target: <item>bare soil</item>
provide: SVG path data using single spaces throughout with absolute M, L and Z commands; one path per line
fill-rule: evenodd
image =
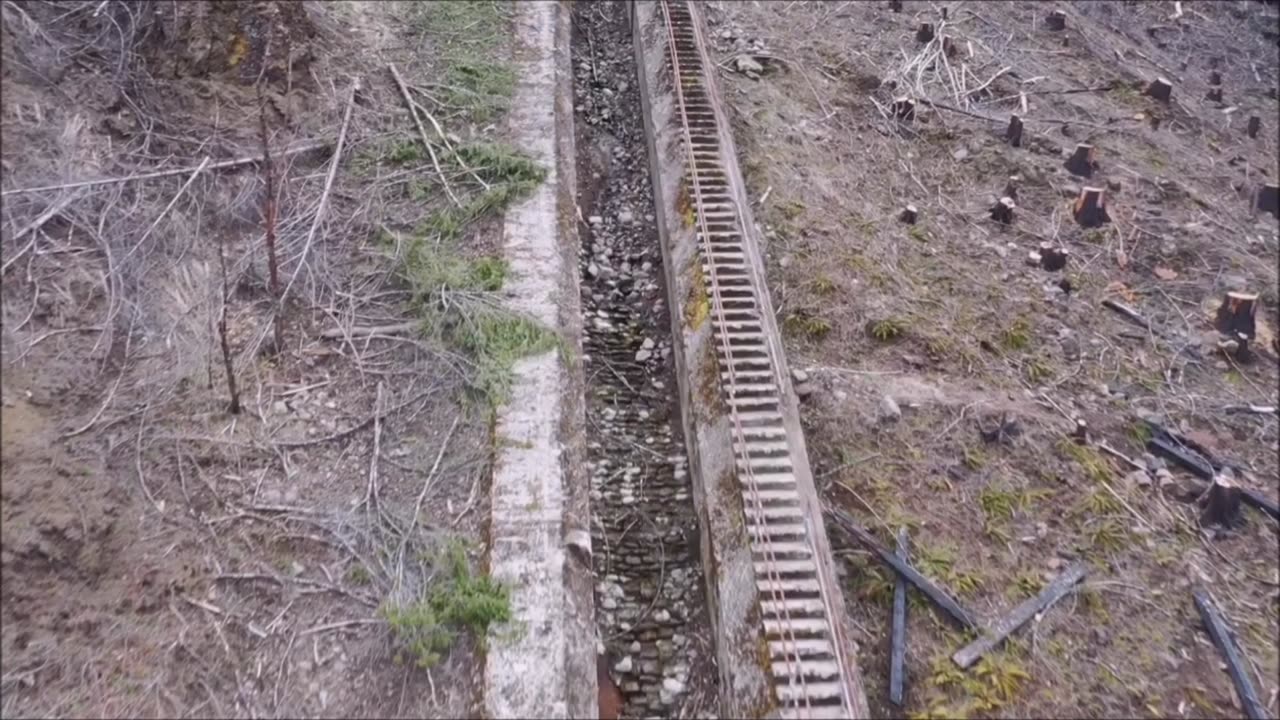
M 473 714 L 478 702 L 477 645 L 464 631 L 428 670 L 385 622 L 383 608 L 414 603 L 436 582 L 438 550 L 459 541 L 477 564 L 491 446 L 489 405 L 476 390 L 470 358 L 416 328 L 420 308 L 402 274 L 405 248 L 423 220 L 447 200 L 386 64 L 393 62 L 455 144 L 501 141 L 501 116 L 449 104 L 439 83 L 454 45 L 492 34 L 494 61 L 508 53 L 506 26 L 474 25 L 466 37 L 435 32 L 418 3 L 113 3 L 4 3 L 3 19 L 4 308 L 0 509 L 0 686 L 4 716 L 113 717 L 456 717 Z M 281 277 L 293 287 L 283 312 L 285 348 L 270 349 L 271 301 L 263 233 L 264 177 L 260 162 L 192 173 L 206 155 L 212 163 L 260 155 L 259 96 L 275 161 Z M 232 415 L 216 331 L 225 285 L 227 334 L 244 410 Z M 362 80 L 322 221 L 311 234 L 355 78 Z M 498 238 L 483 218 L 460 234 L 463 259 L 494 253 Z M 10 191 L 174 169 L 183 171 L 159 177 L 29 192 Z M 458 193 L 468 180 L 459 172 L 450 179 Z M 318 141 L 319 150 L 285 152 Z
M 809 371 L 803 415 L 818 481 L 827 501 L 854 514 L 890 546 L 897 527 L 910 528 L 912 562 L 986 621 L 995 620 L 1075 560 L 1089 563 L 1085 583 L 971 672 L 960 672 L 948 658 L 968 640 L 912 592 L 905 707 L 890 706 L 886 693 L 892 576 L 861 548 L 844 550 L 849 613 L 860 634 L 859 662 L 877 716 L 1106 717 L 1214 717 L 1240 715 L 1238 699 L 1192 603 L 1191 588 L 1206 586 L 1236 627 L 1262 700 L 1275 714 L 1280 660 L 1280 534 L 1276 521 L 1249 508 L 1239 528 L 1201 527 L 1190 473 L 1145 457 L 1146 418 L 1196 440 L 1239 468 L 1239 482 L 1274 500 L 1280 491 L 1278 416 L 1239 411 L 1239 405 L 1277 406 L 1277 219 L 1251 212 L 1253 191 L 1277 177 L 1277 15 L 1274 3 L 1180 3 L 1149 2 L 1065 3 L 1067 30 L 1043 29 L 1044 3 L 908 3 L 896 14 L 884 2 L 708 3 L 709 28 L 751 193 L 762 207 L 771 288 L 793 365 Z M 1259 293 L 1257 352 L 1248 363 L 1223 352 L 1211 319 L 1226 290 Z M 1084 185 L 1106 188 L 1110 222 L 1092 230 L 1075 224 L 1070 207 Z M 1028 266 L 1027 255 L 1045 241 L 1071 250 L 1065 272 Z M 1019 176 L 1014 223 L 993 222 L 988 211 L 1013 175 Z M 1089 179 L 1070 175 L 1063 163 L 1079 142 L 1095 146 L 1097 165 Z M 915 39 L 921 21 L 956 44 L 949 58 Z M 1129 305 L 1151 322 L 1146 332 L 1100 304 L 1105 298 Z M 887 109 L 902 94 L 917 99 L 915 120 L 896 121 Z M 1161 102 L 1142 93 L 1157 75 L 1173 81 L 1172 102 Z M 1015 111 L 1027 126 L 1020 148 L 1005 143 L 1005 127 Z M 1077 417 L 1088 422 L 1090 444 L 1079 446 L 1068 437 Z M 1224 102 L 1206 99 L 1214 71 L 1221 73 Z M 984 439 L 1003 419 L 1017 427 L 1002 438 Z M 914 226 L 897 219 L 908 202 L 920 209 Z M 1101 448 L 1103 444 L 1147 468 L 1143 473 Z M 1251 140 L 1244 127 L 1255 114 L 1263 130 Z

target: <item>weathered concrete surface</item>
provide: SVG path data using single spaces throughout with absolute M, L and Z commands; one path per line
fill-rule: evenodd
M 489 573 L 512 588 L 514 622 L 490 632 L 484 670 L 483 712 L 489 718 L 586 718 L 598 715 L 587 479 L 582 467 L 583 416 L 580 353 L 581 335 L 576 266 L 577 240 L 573 214 L 574 162 L 568 6 L 551 0 L 515 4 L 517 85 L 510 120 L 513 143 L 547 169 L 547 179 L 528 199 L 509 208 L 504 225 L 504 249 L 512 277 L 506 288 L 508 306 L 551 327 L 564 339 L 568 352 L 553 351 L 521 360 L 514 366 L 511 399 L 497 411 L 495 463 L 492 476 Z

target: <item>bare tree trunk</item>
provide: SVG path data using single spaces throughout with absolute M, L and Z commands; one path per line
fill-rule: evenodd
M 234 368 L 227 332 L 226 317 L 226 311 L 228 300 L 227 272 L 225 258 L 224 239 L 219 233 L 218 250 L 221 271 L 222 289 L 221 293 L 222 301 L 217 325 L 220 338 L 221 348 L 230 398 L 229 412 L 237 415 L 240 411 L 239 395 L 235 377 Z
M 264 207 L 265 242 L 267 253 L 270 292 L 276 306 L 273 318 L 274 343 L 277 352 L 282 351 L 284 347 L 282 328 L 282 301 L 276 247 L 276 191 L 273 162 L 269 151 L 268 134 L 265 107 L 261 93 L 261 83 L 258 87 L 259 101 L 259 122 L 260 138 L 263 154 L 263 167 L 265 176 L 266 192 Z

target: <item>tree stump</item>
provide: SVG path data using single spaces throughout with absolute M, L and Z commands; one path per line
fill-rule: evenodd
M 1241 520 L 1241 490 L 1227 474 L 1223 473 L 1215 476 L 1212 483 L 1202 501 L 1203 507 L 1200 517 L 1200 525 L 1218 525 L 1225 528 L 1237 527 Z
M 903 121 L 912 121 L 915 117 L 915 110 L 916 104 L 914 100 L 908 97 L 901 97 L 894 100 L 891 107 L 893 113 L 896 118 Z
M 1249 118 L 1246 130 L 1247 136 L 1252 139 L 1256 138 L 1261 128 L 1261 120 L 1259 116 L 1255 115 Z
M 1233 339 L 1242 334 L 1247 340 L 1252 340 L 1256 334 L 1256 317 L 1258 294 L 1234 291 L 1227 293 L 1216 314 L 1215 327 L 1219 332 Z
M 951 36 L 943 36 L 942 41 L 942 47 L 945 55 L 949 58 L 954 57 L 957 51 L 957 47 Z
M 1091 144 L 1077 144 L 1074 152 L 1068 159 L 1065 164 L 1066 168 L 1071 174 L 1086 177 L 1091 177 L 1095 164 L 1095 149 Z
M 934 27 L 932 23 L 922 22 L 919 26 L 916 33 L 916 39 L 922 43 L 927 43 L 933 40 L 935 36 Z
M 918 218 L 918 209 L 913 205 L 908 204 L 899 215 L 899 220 L 907 224 L 914 224 Z
M 1014 147 L 1020 147 L 1023 133 L 1023 124 L 1020 118 L 1016 115 L 1011 115 L 1008 127 L 1006 131 L 1006 138 L 1010 145 Z
M 1089 439 L 1087 422 L 1082 418 L 1076 418 L 1072 435 L 1072 439 L 1079 445 L 1086 445 Z
M 1272 183 L 1268 183 L 1259 188 L 1255 203 L 1255 207 L 1258 211 L 1271 213 L 1273 216 L 1280 217 L 1280 184 Z
M 1018 175 L 1013 175 L 1008 178 L 1006 185 L 1003 190 L 1002 195 L 1012 198 L 1016 201 L 1018 196 L 1018 185 L 1021 181 L 1021 177 Z
M 1206 99 L 1212 102 L 1221 104 L 1223 101 L 1223 91 L 1221 87 L 1211 87 L 1206 95 Z
M 999 223 L 1007 225 L 1012 223 L 1014 217 L 1015 203 L 1012 198 L 1006 196 L 1000 198 L 992 207 L 989 212 L 992 219 Z
M 1039 245 L 1040 264 L 1043 269 L 1047 271 L 1054 272 L 1062 270 L 1066 265 L 1069 253 L 1067 248 L 1058 247 L 1050 242 L 1044 242 Z
M 1089 228 L 1097 227 L 1110 221 L 1105 205 L 1105 191 L 1101 188 L 1083 187 L 1074 206 L 1073 213 L 1075 219 L 1081 226 Z
M 1208 83 L 1212 86 L 1220 86 L 1222 83 L 1222 77 L 1220 73 L 1216 71 L 1209 72 Z
M 1065 30 L 1066 24 L 1066 15 L 1064 11 L 1060 10 L 1053 10 L 1044 18 L 1044 25 L 1047 30 L 1056 32 Z
M 1172 85 L 1170 81 L 1162 77 L 1158 77 L 1147 86 L 1144 94 L 1162 102 L 1169 102 L 1171 98 Z

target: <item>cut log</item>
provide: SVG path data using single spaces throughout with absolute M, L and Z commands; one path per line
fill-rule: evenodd
M 995 221 L 1006 225 L 1011 224 L 1014 218 L 1015 203 L 1012 198 L 1006 196 L 999 199 L 992 207 L 989 212 L 992 219 Z
M 1006 131 L 1006 139 L 1012 147 L 1020 147 L 1022 139 L 1023 129 L 1023 124 L 1020 118 L 1016 115 L 1011 115 L 1008 127 Z
M 922 43 L 927 43 L 933 40 L 935 36 L 935 31 L 932 23 L 922 22 L 919 26 L 916 33 L 916 39 Z
M 1255 115 L 1249 118 L 1246 130 L 1247 136 L 1252 139 L 1256 138 L 1261 128 L 1261 120 L 1259 116 Z
M 891 107 L 895 118 L 900 120 L 909 122 L 914 120 L 916 104 L 914 100 L 908 97 L 901 97 L 894 100 Z
M 1105 204 L 1105 191 L 1101 188 L 1083 187 L 1074 207 L 1074 217 L 1078 224 L 1089 228 L 1098 227 L 1110 221 Z
M 1066 13 L 1061 10 L 1054 10 L 1044 17 L 1044 25 L 1047 30 L 1056 32 L 1065 30 L 1066 24 Z
M 902 0 L 890 0 L 888 5 L 890 10 L 895 13 L 901 13 L 903 8 Z
M 978 625 L 971 614 L 960 606 L 954 598 L 922 575 L 907 563 L 880 545 L 870 533 L 864 529 L 846 512 L 836 509 L 828 509 L 827 513 L 834 524 L 877 555 L 879 559 L 922 592 L 925 596 L 959 625 L 964 628 L 976 629 Z
M 1223 102 L 1223 91 L 1221 87 L 1211 87 L 1206 95 L 1206 99 L 1211 102 L 1222 104 Z
M 907 588 L 905 579 L 898 575 L 895 584 L 892 615 L 890 681 L 889 699 L 892 704 L 902 707 L 904 697 Z M 898 530 L 896 556 L 905 563 L 908 562 L 907 539 L 907 529 L 903 527 Z
M 1171 98 L 1172 85 L 1170 81 L 1162 77 L 1158 77 L 1147 86 L 1144 94 L 1162 102 L 1169 102 Z
M 1240 335 L 1244 335 L 1248 340 L 1252 340 L 1256 334 L 1256 318 L 1258 294 L 1233 291 L 1227 293 L 1216 313 L 1215 328 L 1221 333 L 1233 339 Z
M 1211 639 L 1226 663 L 1228 671 L 1245 714 L 1251 720 L 1260 720 L 1268 717 L 1262 704 L 1253 686 L 1247 663 L 1242 657 L 1243 653 L 1235 641 L 1236 634 L 1205 590 L 1198 588 L 1193 591 L 1194 601 L 1207 631 Z
M 1149 321 L 1135 310 L 1121 303 L 1108 299 L 1104 299 L 1101 304 L 1106 307 L 1120 314 L 1126 319 L 1136 325 L 1148 331 L 1152 331 L 1153 329 Z
M 1208 77 L 1208 81 L 1209 85 L 1214 86 L 1220 86 L 1222 83 L 1222 77 L 1220 73 L 1216 71 L 1211 71 Z
M 913 205 L 908 204 L 902 211 L 899 216 L 899 220 L 908 224 L 914 224 L 918 218 L 918 209 Z
M 1042 242 L 1039 247 L 1040 264 L 1043 269 L 1050 272 L 1055 272 L 1064 269 L 1069 255 L 1069 250 L 1063 247 L 1059 247 L 1050 242 Z
M 1203 507 L 1200 517 L 1201 526 L 1218 525 L 1225 528 L 1230 528 L 1238 526 L 1241 520 L 1241 490 L 1227 474 L 1223 473 L 1215 476 L 1203 503 Z
M 1274 216 L 1280 218 L 1280 184 L 1273 183 L 1269 183 L 1260 187 L 1257 193 L 1255 204 L 1256 210 L 1270 213 Z
M 1071 174 L 1086 177 L 1091 177 L 1095 166 L 1095 149 L 1091 144 L 1077 144 L 1074 152 L 1068 159 L 1065 164 L 1066 168 Z
M 1027 600 L 1017 606 L 1007 615 L 985 631 L 983 636 L 956 652 L 951 658 L 961 669 L 968 669 L 987 653 L 1001 645 L 1010 635 L 1038 614 L 1044 611 L 1060 599 L 1085 577 L 1087 566 L 1083 563 L 1077 563 L 1067 568 L 1035 597 Z

